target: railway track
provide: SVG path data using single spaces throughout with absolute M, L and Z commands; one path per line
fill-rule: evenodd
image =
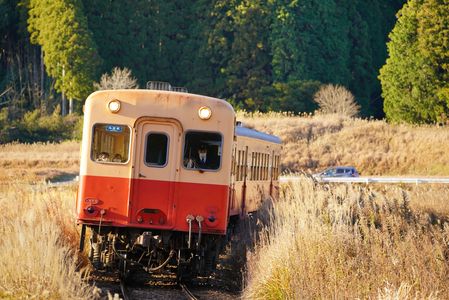
M 173 285 L 175 286 L 161 288 L 150 286 L 144 286 L 129 288 L 123 280 L 120 280 L 120 296 L 116 292 L 113 299 L 133 300 L 144 299 L 161 299 L 198 300 L 198 298 L 189 289 L 185 284 Z
M 186 286 L 186 285 L 181 283 L 181 284 L 178 285 L 181 287 L 181 288 L 184 294 L 186 295 L 187 299 L 192 300 L 196 300 L 199 298 L 196 298 L 193 294 Z
M 131 298 L 129 296 L 129 292 L 127 288 L 124 280 L 120 280 L 120 288 L 123 298 L 123 300 L 131 300 Z

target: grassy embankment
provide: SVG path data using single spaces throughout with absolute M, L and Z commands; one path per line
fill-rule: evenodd
M 271 225 L 263 231 L 255 248 L 249 255 L 246 285 L 244 299 L 332 299 L 351 298 L 406 299 L 449 298 L 449 224 L 411 206 L 410 203 L 419 198 L 422 191 L 431 191 L 431 187 L 414 189 L 407 192 L 398 187 L 392 186 L 379 188 L 351 185 L 320 185 L 308 178 L 297 183 L 283 187 L 281 200 L 275 203 L 271 213 Z M 448 188 L 435 188 L 432 194 L 441 199 L 447 197 Z
M 447 222 L 449 214 L 447 199 L 449 188 L 445 185 L 322 185 L 304 177 L 300 182 L 283 187 L 280 201 L 275 204 L 269 215 L 271 220 L 270 225 L 262 233 L 256 246 L 249 256 L 244 298 L 251 299 L 377 298 L 382 299 L 449 298 L 449 226 Z M 365 175 L 398 175 L 449 176 L 449 157 L 446 153 L 449 129 L 431 126 L 390 125 L 382 121 L 370 121 L 344 118 L 335 116 L 297 117 L 288 117 L 284 114 L 252 115 L 240 114 L 240 119 L 249 126 L 281 136 L 284 142 L 283 165 L 285 169 L 313 171 L 332 165 L 354 165 Z
M 336 165 L 353 165 L 364 175 L 396 175 L 449 176 L 449 156 L 447 152 L 449 137 L 449 127 L 398 125 L 389 124 L 383 121 L 354 119 L 330 115 L 307 117 L 289 116 L 283 113 L 255 114 L 247 114 L 240 112 L 237 119 L 242 120 L 244 124 L 259 130 L 280 136 L 284 144 L 282 159 L 282 165 L 283 169 L 295 172 L 300 171 L 307 171 L 312 172 Z

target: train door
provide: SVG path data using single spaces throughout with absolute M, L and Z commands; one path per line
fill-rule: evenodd
M 132 193 L 130 203 L 131 209 L 130 222 L 139 225 L 164 227 L 171 228 L 174 224 L 174 196 L 176 184 L 178 177 L 180 134 L 181 128 L 176 122 L 152 120 L 143 120 L 137 124 L 136 128 L 137 132 L 135 150 L 135 156 L 132 185 Z

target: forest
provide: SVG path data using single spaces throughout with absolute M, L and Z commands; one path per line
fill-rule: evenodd
M 288 111 L 296 113 L 312 113 L 317 108 L 313 96 L 321 85 L 330 83 L 344 86 L 352 92 L 361 108 L 361 116 L 416 123 L 433 123 L 447 120 L 449 97 L 447 81 L 449 56 L 447 36 L 449 31 L 447 1 L 427 0 L 384 0 L 367 1 L 331 0 L 270 0 L 266 1 L 232 0 L 163 1 L 157 0 L 0 0 L 0 11 L 4 17 L 0 23 L 0 126 L 0 141 L 12 140 L 17 136 L 34 130 L 37 123 L 64 126 L 71 122 L 56 120 L 60 114 L 80 114 L 84 100 L 94 89 L 102 74 L 109 73 L 116 67 L 129 69 L 141 88 L 145 88 L 147 81 L 165 81 L 174 86 L 184 86 L 190 92 L 222 98 L 233 104 L 235 108 L 250 111 Z M 72 104 L 69 110 L 64 104 L 66 99 Z M 417 70 L 427 70 L 420 76 L 415 74 Z

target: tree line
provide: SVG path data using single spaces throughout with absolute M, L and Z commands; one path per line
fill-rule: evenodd
M 72 101 L 70 108 L 62 107 L 62 111 L 80 111 L 83 99 L 93 90 L 94 82 L 115 67 L 129 68 L 141 87 L 149 80 L 166 81 L 175 86 L 185 86 L 191 92 L 224 98 L 238 108 L 263 111 L 272 110 L 300 112 L 312 112 L 317 108 L 312 98 L 322 84 L 330 83 L 344 85 L 354 94 L 364 116 L 384 117 L 383 96 L 388 119 L 396 120 L 387 108 L 389 102 L 399 102 L 390 95 L 403 93 L 389 92 L 387 85 L 398 72 L 386 63 L 388 35 L 395 25 L 397 13 L 404 4 L 405 0 L 297 0 L 293 1 L 279 0 L 173 0 L 169 1 L 153 0 L 0 0 L 0 11 L 4 17 L 0 22 L 0 93 L 0 106 L 6 119 L 22 118 L 28 111 L 37 109 L 46 114 L 54 112 L 62 97 Z M 390 61 L 394 60 L 395 31 L 400 31 L 397 24 L 392 33 L 389 48 Z M 424 50 L 429 44 L 440 50 L 436 35 L 427 41 L 417 42 Z M 438 0 L 409 0 L 414 3 L 436 3 L 427 5 L 437 7 Z M 428 24 L 422 28 L 433 28 L 432 16 L 426 16 Z M 408 14 L 403 11 L 413 4 L 409 4 L 400 11 L 399 19 Z M 383 92 L 378 77 L 381 66 L 384 70 L 381 76 Z M 447 89 L 439 88 L 437 93 L 447 95 Z M 434 36 L 434 32 L 426 31 L 421 36 Z M 443 86 L 444 77 L 434 81 Z M 434 66 L 440 66 L 441 61 L 435 61 Z

